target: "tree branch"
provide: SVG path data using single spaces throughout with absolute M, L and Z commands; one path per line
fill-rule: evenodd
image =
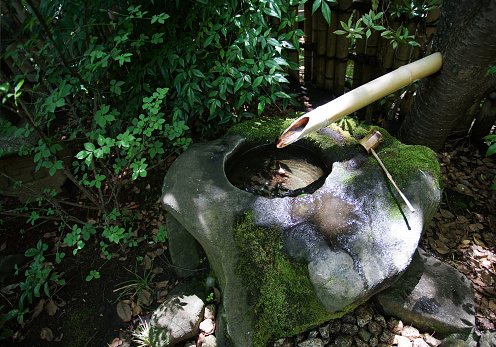
M 48 40 L 51 42 L 57 52 L 58 55 L 61 60 L 63 65 L 67 68 L 72 75 L 77 78 L 82 85 L 85 85 L 83 78 L 75 68 L 71 66 L 65 57 L 60 48 L 55 41 L 51 32 L 38 7 L 34 4 L 33 0 L 26 0 L 27 4 L 28 3 L 47 36 Z

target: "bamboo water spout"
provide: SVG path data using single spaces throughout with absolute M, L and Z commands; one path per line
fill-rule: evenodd
M 277 148 L 282 148 L 297 141 L 313 132 L 318 130 L 343 117 L 387 95 L 420 79 L 428 76 L 440 70 L 442 63 L 442 57 L 441 53 L 437 52 L 412 63 L 402 66 L 395 70 L 353 90 L 309 112 L 295 120 L 282 134 L 277 144 Z

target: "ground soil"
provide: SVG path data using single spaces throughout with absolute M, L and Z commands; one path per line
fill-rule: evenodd
M 29 248 L 35 247 L 39 239 L 49 246 L 47 260 L 53 263 L 53 271 L 57 271 L 66 281 L 65 286 L 54 286 L 50 288 L 51 298 L 43 297 L 34 299 L 22 325 L 9 320 L 5 326 L 15 331 L 13 338 L 3 341 L 3 345 L 32 346 L 52 346 L 56 340 L 58 346 L 106 346 L 127 336 L 126 331 L 136 325 L 137 317 L 146 317 L 163 301 L 165 296 L 180 280 L 175 277 L 167 250 L 167 242 L 157 243 L 149 241 L 164 223 L 165 212 L 159 201 L 162 179 L 173 160 L 172 156 L 168 161 L 157 166 L 146 179 L 140 179 L 128 187 L 121 203 L 140 215 L 133 227 L 133 231 L 140 241 L 137 246 L 123 248 L 117 245 L 111 247 L 112 259 L 108 260 L 103 256 L 98 237 L 92 237 L 76 255 L 72 255 L 72 249 L 64 248 L 60 241 L 64 236 L 57 233 L 59 221 L 48 221 L 34 225 L 28 224 L 25 219 L 12 216 L 3 218 L 4 222 L 0 227 L 0 256 L 11 254 L 22 254 Z M 421 241 L 421 247 L 438 258 L 456 267 L 473 281 L 476 304 L 477 325 L 479 330 L 494 329 L 496 324 L 495 262 L 496 258 L 496 194 L 490 187 L 496 174 L 496 161 L 492 158 L 485 158 L 483 152 L 462 139 L 455 139 L 447 142 L 438 155 L 443 175 L 444 198 L 440 209 L 427 229 Z M 4 306 L 0 314 L 4 314 L 16 305 L 20 294 L 19 288 L 13 288 L 9 293 L 8 286 L 22 281 L 24 269 L 22 267 L 19 275 L 12 275 L 1 287 L 0 305 Z M 138 303 L 139 295 L 132 292 L 122 295 L 123 290 L 117 290 L 145 275 L 154 275 L 148 290 L 152 295 L 152 302 Z M 327 93 L 313 89 L 307 84 L 300 99 L 303 110 L 311 109 L 330 99 Z M 119 302 L 132 308 L 136 314 L 128 321 L 122 321 L 122 307 Z M 75 211 L 81 218 L 97 221 L 100 217 L 97 211 L 83 212 Z M 1 197 L 4 211 L 19 203 L 14 198 Z M 271 107 L 265 112 L 271 115 L 286 114 L 299 109 L 282 111 L 276 107 Z M 61 264 L 56 264 L 54 257 L 57 248 L 67 253 Z M 91 270 L 98 270 L 101 278 L 85 281 Z M 68 186 L 68 198 L 81 198 Z M 197 141 L 209 139 L 196 136 Z

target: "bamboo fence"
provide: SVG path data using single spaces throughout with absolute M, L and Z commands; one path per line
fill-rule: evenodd
M 406 14 L 400 18 L 382 17 L 385 24 L 395 32 L 400 26 L 406 27 L 409 33 L 420 46 L 415 47 L 401 43 L 394 47 L 391 41 L 382 37 L 380 32 L 372 30 L 369 38 L 363 35 L 361 39 L 349 39 L 344 35 L 336 35 L 335 31 L 342 28 L 340 22 L 348 23 L 349 17 L 353 16 L 353 21 L 372 10 L 372 0 L 339 0 L 331 6 L 331 21 L 330 26 L 325 20 L 320 8 L 312 14 L 313 1 L 306 2 L 304 7 L 299 9 L 301 15 L 305 16 L 304 29 L 305 36 L 298 56 L 302 58 L 299 78 L 300 82 L 311 82 L 318 88 L 327 90 L 330 94 L 330 99 L 338 96 L 351 89 L 355 88 L 399 67 L 422 57 L 429 53 L 429 49 L 440 13 L 440 9 L 434 9 L 428 12 L 424 18 L 411 18 Z M 385 102 L 372 104 L 362 111 L 366 113 L 365 117 L 370 118 L 372 112 L 379 108 L 387 110 L 394 108 L 400 112 L 405 112 L 412 100 L 414 94 L 411 87 L 406 90 L 398 91 L 387 98 Z M 393 0 L 398 4 L 403 4 L 403 0 Z

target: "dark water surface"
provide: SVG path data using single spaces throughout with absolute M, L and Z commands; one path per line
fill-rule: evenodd
M 322 185 L 330 171 L 321 158 L 319 153 L 303 146 L 294 144 L 278 150 L 274 143 L 266 145 L 253 145 L 239 151 L 226 163 L 226 174 L 229 181 L 235 186 L 250 193 L 271 198 L 290 196 L 312 193 Z

